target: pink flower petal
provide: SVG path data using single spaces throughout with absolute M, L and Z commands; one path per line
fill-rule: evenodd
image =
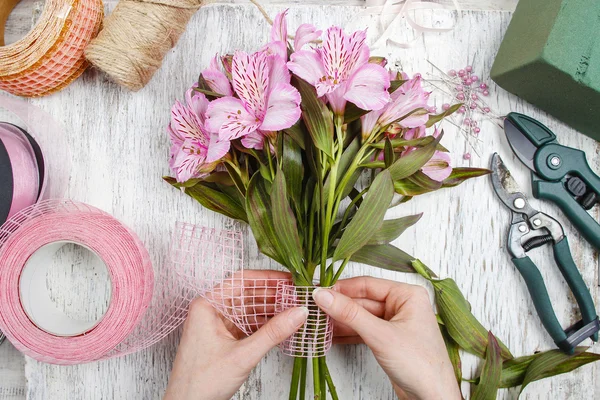
M 419 127 L 427 123 L 429 119 L 429 114 L 424 111 L 422 112 L 416 112 L 416 113 L 398 121 L 399 125 L 406 128 L 414 128 Z
M 354 73 L 357 68 L 368 62 L 369 54 L 368 48 L 365 44 L 366 38 L 366 31 L 360 31 L 355 32 L 350 36 L 346 35 L 340 27 L 331 27 L 326 32 L 322 50 L 324 54 L 322 58 L 327 78 L 336 82 L 345 81 Z
M 343 83 L 332 89 L 335 89 L 326 94 L 327 99 L 331 108 L 336 115 L 343 115 L 345 110 L 346 104 L 347 102 L 344 96 L 346 92 L 346 85 L 347 84 Z M 317 92 L 319 93 L 319 88 L 317 88 Z
M 241 143 L 245 148 L 252 149 L 262 150 L 264 141 L 264 135 L 257 130 L 245 136 L 241 139 Z
M 362 134 L 363 138 L 368 137 L 372 132 L 382 112 L 381 110 L 376 110 L 368 113 L 362 116 L 361 119 Z
M 210 163 L 221 160 L 228 152 L 231 145 L 229 141 L 219 141 L 218 134 L 212 134 L 211 137 L 206 158 L 206 162 Z
M 449 177 L 452 171 L 451 162 L 449 154 L 444 152 L 436 151 L 433 156 L 425 165 L 422 169 L 422 172 L 432 179 L 438 182 L 442 182 Z
M 271 55 L 267 57 L 267 61 L 269 69 L 269 83 L 270 91 L 272 91 L 272 88 L 282 83 L 288 84 L 290 83 L 291 77 L 284 58 L 282 58 L 276 55 Z
M 217 59 L 216 55 L 211 61 L 209 68 L 205 69 L 202 73 L 202 77 L 206 80 L 211 90 L 217 93 L 227 96 L 232 96 L 233 94 L 229 80 L 225 74 L 220 70 Z
M 299 52 L 304 45 L 308 43 L 319 39 L 322 33 L 322 30 L 316 30 L 315 26 L 310 24 L 301 24 L 296 31 L 294 42 L 294 49 Z
M 402 118 L 408 114 L 420 108 L 428 109 L 427 103 L 429 94 L 422 89 L 421 84 L 421 78 L 418 76 L 406 82 L 399 88 L 391 94 L 392 101 L 390 105 L 386 108 L 379 121 L 383 127 Z M 417 127 L 424 124 L 428 119 L 428 115 L 424 112 L 406 118 L 398 123 L 405 127 Z
M 232 80 L 235 91 L 247 107 L 258 119 L 262 119 L 266 110 L 266 97 L 269 81 L 269 69 L 266 53 L 260 52 L 249 55 L 244 52 L 239 51 L 234 54 L 233 63 Z
M 182 142 L 188 140 L 192 140 L 206 146 L 209 141 L 203 125 L 197 116 L 190 108 L 183 105 L 177 100 L 172 108 L 171 117 L 171 137 L 174 142 Z
M 425 137 L 426 135 L 426 128 L 423 124 L 421 125 L 408 130 L 404 133 L 403 138 L 406 140 L 411 140 Z
M 270 42 L 265 45 L 260 51 L 268 55 L 275 55 L 280 57 L 284 60 L 287 60 L 287 46 L 286 42 L 276 41 L 274 42 Z
M 287 83 L 280 83 L 272 88 L 268 101 L 268 107 L 260 129 L 266 131 L 277 131 L 289 128 L 297 122 L 301 115 L 301 111 L 300 107 L 301 97 L 297 89 Z
M 271 33 L 271 41 L 273 42 L 278 41 L 283 42 L 287 42 L 287 25 L 286 18 L 288 11 L 287 9 L 282 12 L 277 14 L 273 22 Z
M 360 108 L 366 110 L 379 110 L 385 107 L 390 101 L 390 96 L 387 90 L 390 86 L 390 81 L 387 71 L 381 66 L 367 63 L 359 68 L 352 76 L 348 82 L 347 92 L 345 93 L 344 98 L 358 106 Z
M 325 77 L 325 69 L 324 69 L 319 55 L 313 51 L 308 51 L 300 50 L 302 51 L 297 51 L 291 54 L 290 60 L 287 64 L 290 71 L 302 79 L 314 86 L 323 78 Z
M 206 158 L 205 154 L 197 152 L 193 144 L 186 141 L 175 157 L 173 164 L 173 168 L 178 182 L 185 182 L 191 179 L 199 177 L 201 168 L 204 163 Z
M 189 109 L 193 112 L 201 123 L 203 123 L 205 118 L 205 113 L 208 106 L 209 102 L 205 95 L 201 93 L 194 90 L 197 86 L 197 82 L 194 86 L 187 91 L 185 96 L 187 105 Z
M 229 141 L 246 135 L 256 130 L 260 125 L 260 121 L 245 109 L 244 104 L 238 99 L 231 97 L 225 97 L 212 101 L 209 106 L 206 115 L 206 127 L 211 132 L 218 132 L 220 141 Z

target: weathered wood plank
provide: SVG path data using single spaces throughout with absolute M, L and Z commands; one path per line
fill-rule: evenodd
M 167 138 L 164 132 L 172 102 L 179 98 L 214 54 L 240 49 L 258 49 L 268 34 L 268 26 L 252 5 L 220 4 L 205 7 L 194 17 L 176 49 L 168 55 L 162 68 L 148 87 L 138 93 L 130 93 L 110 82 L 98 71 L 90 71 L 63 92 L 34 102 L 65 124 L 72 148 L 73 168 L 68 196 L 97 206 L 111 213 L 132 227 L 151 251 L 155 268 L 162 268 L 165 264 L 173 221 L 182 220 L 217 227 L 241 227 L 248 241 L 245 257 L 251 268 L 273 268 L 274 264 L 259 255 L 247 229 L 202 208 L 161 182 L 160 176 L 167 173 Z M 396 242 L 398 246 L 419 257 L 442 276 L 454 277 L 473 305 L 475 314 L 518 355 L 553 347 L 535 314 L 524 284 L 511 264 L 505 249 L 505 235 L 510 216 L 493 195 L 488 179 L 483 178 L 453 189 L 425 196 L 391 211 L 390 217 L 425 211 L 422 221 Z M 58 367 L 27 360 L 28 399 L 159 399 L 163 393 L 177 346 L 177 335 L 173 335 L 155 347 L 123 358 L 78 366 Z M 471 64 L 485 78 L 510 17 L 507 12 L 462 12 L 453 33 L 430 34 L 419 39 L 411 49 L 391 49 L 383 52 L 409 72 L 432 72 L 428 59 L 444 70 Z M 387 379 L 365 346 L 348 346 L 332 350 L 330 359 L 332 374 L 338 383 L 341 399 L 393 399 L 393 393 Z M 243 399 L 279 399 L 285 396 L 291 370 L 291 361 L 274 350 L 258 367 L 236 398 Z M 599 368 L 593 364 L 568 375 L 532 384 L 523 398 L 534 399 L 588 398 L 591 391 L 600 394 Z M 361 1 L 348 2 L 357 7 L 323 6 L 320 0 L 291 6 L 289 18 L 291 28 L 308 21 L 324 28 L 332 24 L 371 25 L 376 17 L 354 18 L 361 10 Z M 490 103 L 498 112 L 521 111 L 550 122 L 548 126 L 560 133 L 562 143 L 587 150 L 593 166 L 599 170 L 600 159 L 595 142 L 567 128 L 499 89 L 494 88 Z M 500 151 L 524 189 L 529 190 L 527 172 L 511 154 L 500 130 L 486 122 L 481 135 L 485 148 L 481 158 L 474 157 L 471 164 L 486 166 L 493 151 Z M 597 256 L 587 244 L 581 240 L 558 209 L 546 203 L 534 201 L 534 206 L 559 218 L 570 236 L 574 254 L 587 282 L 597 282 Z M 91 289 L 82 285 L 80 278 L 91 272 L 78 270 L 83 264 L 75 258 L 72 262 L 78 276 L 67 279 L 71 269 L 55 271 L 49 280 L 58 283 L 55 300 L 74 313 L 97 312 L 104 300 L 96 301 L 88 307 L 73 307 L 73 296 L 59 296 L 68 284 L 78 286 L 77 296 Z M 567 322 L 573 313 L 573 303 L 557 270 L 547 262 L 551 254 L 537 257 L 556 305 L 559 319 Z M 365 274 L 423 284 L 417 277 L 376 270 L 367 266 L 351 265 L 345 276 Z M 465 149 L 465 139 L 448 124 L 444 144 L 452 150 L 455 165 L 466 165 L 461 157 Z M 395 39 L 407 41 L 413 39 L 413 31 L 398 26 Z M 473 358 L 464 357 L 467 376 L 478 370 Z M 494 7 L 511 7 L 517 2 L 500 0 L 486 2 Z M 441 23 L 448 23 L 452 15 L 437 13 L 431 17 Z M 19 370 L 19 357 L 12 353 L 8 358 L 16 363 L 10 371 Z M 514 399 L 517 391 L 503 391 L 500 398 Z M 278 2 L 266 8 L 273 14 L 284 6 Z M 592 292 L 598 302 L 598 291 L 594 285 Z M 8 385 L 1 374 L 0 387 Z

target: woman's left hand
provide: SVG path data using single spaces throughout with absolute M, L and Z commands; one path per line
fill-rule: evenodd
M 251 336 L 246 337 L 205 300 L 196 298 L 191 304 L 178 351 L 164 400 L 229 400 L 247 379 L 250 373 L 265 355 L 269 351 L 294 333 L 305 322 L 308 315 L 308 309 L 303 307 L 290 309 L 272 318 Z M 272 279 L 274 272 L 265 273 Z

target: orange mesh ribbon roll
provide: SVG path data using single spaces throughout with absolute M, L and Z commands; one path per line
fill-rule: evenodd
M 45 7 L 37 24 L 25 37 L 12 44 L 0 48 L 0 89 L 15 95 L 29 97 L 44 96 L 61 90 L 82 74 L 88 65 L 84 57 L 84 49 L 100 29 L 103 17 L 103 6 L 101 0 L 46 0 Z M 20 0 L 1 0 L 0 5 L 0 23 L 5 22 L 12 10 Z

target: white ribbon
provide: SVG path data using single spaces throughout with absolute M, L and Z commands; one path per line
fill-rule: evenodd
M 453 7 L 447 5 L 431 2 L 412 0 L 366 0 L 366 10 L 363 14 L 378 14 L 380 23 L 384 28 L 384 32 L 381 34 L 372 47 L 377 48 L 385 47 L 389 42 L 401 48 L 408 48 L 412 46 L 419 36 L 407 43 L 397 42 L 391 38 L 393 27 L 401 18 L 406 18 L 407 23 L 419 34 L 430 32 L 447 32 L 454 29 L 454 23 L 451 27 L 443 28 L 437 28 L 425 26 L 416 22 L 409 11 L 414 10 L 423 10 L 446 9 L 460 11 L 461 9 L 458 0 L 452 0 Z

